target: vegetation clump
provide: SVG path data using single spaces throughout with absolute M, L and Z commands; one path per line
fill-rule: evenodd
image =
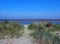
M 5 21 L 4 22 L 0 22 L 0 36 L 6 37 L 4 36 L 13 37 L 22 35 L 22 30 L 23 32 L 24 26 L 21 24 L 19 24 L 15 22 L 11 22 Z
M 39 44 L 60 44 L 59 40 L 60 42 L 60 40 L 58 36 L 51 34 L 51 30 L 53 29 L 54 31 L 54 26 L 51 24 L 50 24 L 43 22 L 39 22 L 36 26 L 36 23 L 34 23 L 28 26 L 30 27 L 27 27 L 31 30 L 35 31 L 29 35 L 32 36 L 34 38 L 35 42 L 37 42 Z M 52 27 L 52 28 L 51 29 L 51 27 Z

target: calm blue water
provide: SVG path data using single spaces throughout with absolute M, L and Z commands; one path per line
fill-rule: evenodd
M 28 22 L 24 21 L 26 22 L 20 22 L 18 23 L 25 24 L 31 24 L 33 22 Z
M 30 24 L 34 22 L 26 21 L 16 21 L 12 20 L 12 21 L 10 19 L 10 22 L 16 22 L 23 24 Z M 60 20 L 59 22 L 54 21 L 56 22 L 50 22 L 53 24 L 60 24 Z M 2 21 L 1 19 L 0 22 Z M 4 21 L 4 20 L 3 19 L 3 21 Z M 37 22 L 38 22 L 38 21 L 37 20 Z M 39 20 L 39 22 L 40 22 L 40 21 Z
M 19 23 L 26 24 L 30 24 L 34 22 L 28 22 L 24 21 L 26 22 L 21 22 Z M 51 22 L 49 23 L 56 24 L 60 24 L 60 22 Z
M 53 24 L 60 24 L 60 22 L 50 22 Z

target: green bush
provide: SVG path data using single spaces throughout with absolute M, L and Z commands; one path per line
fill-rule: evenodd
M 21 31 L 23 31 L 24 27 L 23 25 L 15 22 L 10 22 L 6 21 L 4 22 L 0 22 L 0 35 L 2 33 L 3 36 L 7 36 L 11 37 L 18 36 L 22 35 Z

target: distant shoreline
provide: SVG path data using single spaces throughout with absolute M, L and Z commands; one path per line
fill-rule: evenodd
M 3 20 L 12 21 L 60 21 L 60 19 L 0 19 L 0 21 L 5 21 Z
M 43 19 L 39 20 L 41 19 L 0 19 L 0 22 L 8 21 L 11 22 L 15 22 L 20 23 L 25 25 L 28 24 L 32 24 L 34 22 L 38 22 L 42 21 L 51 22 L 53 24 L 60 24 L 60 23 L 59 19 L 55 19 L 57 20 L 53 19 L 55 20 L 49 19 L 45 20 L 47 19 L 41 20 Z

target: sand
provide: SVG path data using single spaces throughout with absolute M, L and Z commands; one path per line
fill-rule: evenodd
M 29 29 L 27 29 L 28 26 L 27 25 L 24 25 L 25 26 L 24 33 L 23 33 L 23 36 L 19 38 L 8 39 L 10 40 L 6 39 L 4 40 L 2 39 L 2 40 L 0 40 L 0 44 L 34 44 L 33 42 L 33 38 L 28 35 L 32 32 Z M 36 43 L 35 44 L 36 44 Z

